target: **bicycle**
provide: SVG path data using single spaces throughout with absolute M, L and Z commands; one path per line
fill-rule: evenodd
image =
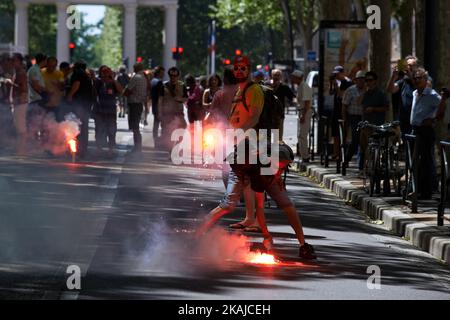
M 373 131 L 370 135 L 365 162 L 363 184 L 371 197 L 375 194 L 381 194 L 381 181 L 383 181 L 383 196 L 391 195 L 391 180 L 393 188 L 397 194 L 401 194 L 401 179 L 404 174 L 404 170 L 400 168 L 399 143 L 393 143 L 394 139 L 398 134 L 399 122 L 386 123 L 380 126 L 373 125 L 365 121 L 358 124 L 358 130 L 368 129 Z M 369 186 L 367 189 L 367 180 L 369 180 Z

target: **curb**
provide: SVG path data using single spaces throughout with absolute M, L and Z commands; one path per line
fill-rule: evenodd
M 427 252 L 442 262 L 450 265 L 450 229 L 448 226 L 440 227 L 423 223 L 423 219 L 419 219 L 407 213 L 387 202 L 386 200 L 395 198 L 372 198 L 360 187 L 354 185 L 340 175 L 332 173 L 333 168 L 328 169 L 315 165 L 307 165 L 304 174 L 315 182 L 321 185 L 332 192 L 348 204 L 364 212 L 371 220 L 382 221 L 385 228 L 393 234 L 406 239 L 413 245 L 422 250 Z

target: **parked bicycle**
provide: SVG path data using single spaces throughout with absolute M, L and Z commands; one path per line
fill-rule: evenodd
M 381 193 L 381 181 L 383 181 L 383 196 L 391 195 L 391 180 L 393 188 L 397 194 L 401 195 L 401 179 L 404 174 L 404 169 L 400 168 L 399 143 L 399 123 L 398 121 L 377 126 L 369 123 L 366 121 L 358 124 L 358 130 L 368 130 L 370 137 L 365 159 L 364 178 L 363 183 L 370 196 Z M 367 187 L 367 180 L 369 180 L 369 184 Z

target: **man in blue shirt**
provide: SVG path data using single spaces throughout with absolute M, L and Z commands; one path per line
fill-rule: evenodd
M 413 132 L 416 136 L 416 140 L 414 148 L 412 168 L 416 176 L 417 190 L 420 199 L 431 199 L 432 193 L 437 181 L 434 157 L 435 132 L 434 127 L 438 109 L 441 103 L 441 98 L 439 94 L 428 86 L 428 73 L 422 68 L 418 68 L 414 73 L 414 82 L 417 89 L 413 94 L 413 100 L 411 114 L 411 124 Z
M 413 56 L 409 56 L 404 59 L 406 61 L 406 65 L 404 70 L 399 70 L 398 65 L 394 68 L 392 76 L 388 85 L 387 91 L 392 94 L 400 93 L 400 103 L 398 113 L 398 119 L 400 123 L 402 134 L 407 134 L 411 133 L 411 128 L 410 121 L 411 111 L 413 100 L 413 93 L 416 88 L 413 79 L 413 73 L 417 70 L 418 66 L 418 58 Z M 403 77 L 400 75 L 403 74 Z

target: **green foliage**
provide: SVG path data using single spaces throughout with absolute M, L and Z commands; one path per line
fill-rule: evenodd
M 137 25 L 136 29 L 137 37 L 137 56 L 142 56 L 144 65 L 148 65 L 148 60 L 152 58 L 154 66 L 163 64 L 162 30 L 164 25 L 164 12 L 160 8 L 150 7 L 139 7 L 137 14 Z
M 122 63 L 122 8 L 119 6 L 107 6 L 105 12 L 102 24 L 103 26 L 101 35 L 95 47 L 95 53 L 101 63 L 107 65 L 112 68 L 118 68 Z
M 246 0 L 242 1 L 234 0 L 218 0 L 216 4 L 210 6 L 210 17 L 217 20 L 217 51 L 218 65 L 221 66 L 222 60 L 226 58 L 232 59 L 234 56 L 235 49 L 241 49 L 244 55 L 248 55 L 252 61 L 253 68 L 259 64 L 267 64 L 267 52 L 272 52 L 275 59 L 286 59 L 288 55 L 286 48 L 286 38 L 283 33 L 284 29 L 283 15 L 277 1 L 251 0 Z
M 279 5 L 277 1 L 257 0 L 218 0 L 216 5 L 211 6 L 212 14 L 213 17 L 220 21 L 221 26 L 227 29 L 235 27 L 240 27 L 243 29 L 250 25 L 256 25 L 263 24 L 278 31 L 282 31 L 283 16 Z
M 56 10 L 56 5 L 30 5 L 28 11 L 29 42 L 29 52 L 32 56 L 37 53 L 43 53 L 49 56 L 56 56 L 57 21 Z
M 184 52 L 181 59 L 178 63 L 183 75 L 190 73 L 197 75 L 204 74 L 206 73 L 209 39 L 209 32 L 208 32 L 211 21 L 211 19 L 208 14 L 209 10 L 209 6 L 215 3 L 215 0 L 179 0 L 178 21 L 178 45 L 184 48 Z
M 86 14 L 81 12 L 80 16 L 81 20 L 81 29 L 73 29 L 71 36 L 72 41 L 75 43 L 76 47 L 73 51 L 73 55 L 71 58 L 71 62 L 75 62 L 79 60 L 84 60 L 88 66 L 93 67 L 99 67 L 101 63 L 100 58 L 97 53 L 98 47 L 98 43 L 100 35 L 93 33 L 93 28 L 102 28 L 101 21 L 98 26 L 87 24 L 84 18 Z
M 14 19 L 15 9 L 13 0 L 2 0 L 0 3 L 0 43 L 14 43 Z

